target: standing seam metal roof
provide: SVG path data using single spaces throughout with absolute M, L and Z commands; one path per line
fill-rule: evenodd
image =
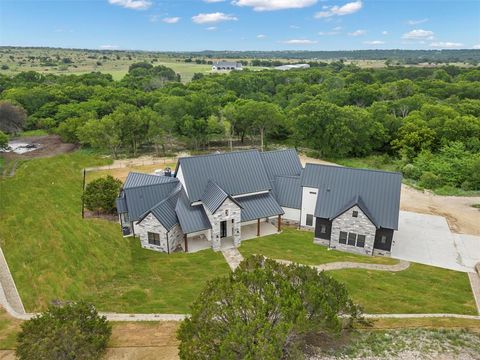
M 296 209 L 300 209 L 301 207 L 302 193 L 301 180 L 300 176 L 276 176 L 274 183 L 274 194 L 278 203 L 283 207 L 286 207 Z
M 225 200 L 229 197 L 227 193 L 213 181 L 209 180 L 206 187 L 201 199 L 202 202 L 212 214 L 215 213 L 218 208 L 222 205 Z
M 299 158 L 297 152 L 293 149 L 288 149 L 284 150 L 277 150 L 264 152 L 260 153 L 262 160 L 268 176 L 270 180 L 274 180 L 278 176 L 300 176 L 303 169 Z
M 186 234 L 208 229 L 211 228 L 211 225 L 206 214 L 204 209 L 202 205 L 191 206 L 190 202 L 183 188 L 182 187 L 175 209 L 182 231 L 182 232 Z
M 180 192 L 182 188 L 181 184 L 179 184 L 173 193 L 170 194 L 167 198 L 163 200 L 145 213 L 141 218 L 142 219 L 151 212 L 165 228 L 168 231 L 172 229 L 175 225 L 179 223 L 175 210 L 175 209 Z
M 130 172 L 128 175 L 123 187 L 125 189 L 148 186 L 149 185 L 156 185 L 175 181 L 175 178 L 171 177 L 154 175 L 150 174 L 140 173 L 134 172 Z
M 272 194 L 270 192 L 238 198 L 235 199 L 242 208 L 241 211 L 241 222 L 249 221 L 260 218 L 264 218 L 272 216 L 284 214 L 283 210 L 274 198 Z
M 360 197 L 362 204 L 367 210 L 372 218 L 377 222 L 377 226 L 390 229 L 398 229 L 401 184 L 402 178 L 401 173 L 388 172 L 375 170 L 357 169 L 343 167 L 313 164 L 307 164 L 302 174 L 301 181 L 302 186 L 318 188 L 318 193 L 315 216 L 330 219 L 351 202 L 353 198 Z

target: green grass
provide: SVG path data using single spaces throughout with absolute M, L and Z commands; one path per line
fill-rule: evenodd
M 399 261 L 386 257 L 374 257 L 358 255 L 329 249 L 323 246 L 319 245 L 313 243 L 313 233 L 308 231 L 301 231 L 291 228 L 285 227 L 281 233 L 243 242 L 239 250 L 245 256 L 256 254 L 261 254 L 273 259 L 280 259 L 293 261 L 302 264 L 314 265 L 340 261 L 348 261 L 366 263 L 394 264 Z
M 355 302 L 363 306 L 366 313 L 452 313 L 476 315 L 477 311 L 467 274 L 435 267 L 412 263 L 408 269 L 400 272 L 392 272 L 361 270 L 338 270 L 330 272 L 333 277 L 345 284 Z
M 366 157 L 358 158 L 354 157 L 350 158 L 334 159 L 328 159 L 328 160 L 344 166 L 356 168 L 360 168 L 380 170 L 389 171 L 399 171 L 398 165 L 396 160 L 391 157 L 387 155 L 371 155 Z
M 167 255 L 141 249 L 137 239 L 122 239 L 119 224 L 97 219 L 81 220 L 82 167 L 105 165 L 108 161 L 82 151 L 69 154 L 51 158 L 26 160 L 19 167 L 14 177 L 0 180 L 0 192 L 2 199 L 0 210 L 0 234 L 1 244 L 27 311 L 37 311 L 45 308 L 46 304 L 55 299 L 74 300 L 82 298 L 92 302 L 101 310 L 123 312 L 150 312 L 183 313 L 199 293 L 206 281 L 218 275 L 227 274 L 229 269 L 221 254 L 209 250 L 194 254 L 177 254 Z
M 37 130 L 32 130 L 24 131 L 18 134 L 17 137 L 22 137 L 39 136 L 48 135 L 48 133 L 46 130 L 40 129 L 35 129 Z
M 476 309 L 468 278 L 465 273 L 417 264 L 412 264 L 407 270 L 399 272 L 373 271 L 356 269 L 340 270 L 329 272 L 338 280 L 345 283 L 355 302 L 361 304 L 367 313 L 447 313 L 476 314 Z M 252 254 L 261 254 L 274 259 L 283 259 L 305 264 L 313 265 L 337 261 L 368 262 L 373 263 L 393 264 L 398 260 L 382 257 L 371 257 L 352 254 L 328 249 L 320 245 L 313 244 L 313 233 L 286 228 L 281 234 L 268 236 L 243 242 L 239 252 L 246 256 Z

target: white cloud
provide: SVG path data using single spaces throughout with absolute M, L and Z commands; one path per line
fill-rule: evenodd
M 426 18 L 422 18 L 424 19 L 412 20 L 408 20 L 407 23 L 412 26 L 424 23 L 428 21 L 430 19 Z
M 374 40 L 370 41 L 364 41 L 364 44 L 371 45 L 381 45 L 385 44 L 385 41 L 379 40 Z
M 342 16 L 352 14 L 360 10 L 364 6 L 361 0 L 352 2 L 348 3 L 342 6 L 334 6 L 330 7 L 326 6 L 323 7 L 324 11 L 318 12 L 315 14 L 315 18 L 326 18 L 334 16 Z
M 203 0 L 204 2 L 209 3 L 216 3 L 223 2 L 226 0 Z
M 117 5 L 121 6 L 125 8 L 137 10 L 144 10 L 149 8 L 152 4 L 153 3 L 149 0 L 108 0 L 109 4 Z
M 296 25 L 290 25 L 289 27 L 292 29 L 300 29 L 300 27 Z
M 163 18 L 161 21 L 168 24 L 174 24 L 179 22 L 181 18 L 179 17 L 165 17 L 167 18 Z
M 432 40 L 434 35 L 435 34 L 431 31 L 420 29 L 416 29 L 406 33 L 402 36 L 403 39 L 416 40 L 423 40 L 427 39 L 428 40 Z
M 239 6 L 243 6 L 252 7 L 254 11 L 271 11 L 289 9 L 296 9 L 308 7 L 314 5 L 318 0 L 233 0 L 232 4 Z
M 381 34 L 384 35 L 388 35 L 388 31 L 382 31 Z
M 117 45 L 110 45 L 106 44 L 108 45 L 100 45 L 99 48 L 103 50 L 114 50 L 119 48 L 119 46 Z
M 267 36 L 263 34 L 260 34 L 256 36 L 257 38 L 262 39 L 267 37 Z
M 360 36 L 365 35 L 367 31 L 362 29 L 358 29 L 360 30 L 357 30 L 353 32 L 348 33 L 348 35 L 353 36 Z
M 292 40 L 287 40 L 282 42 L 286 44 L 297 45 L 308 45 L 315 44 L 318 42 L 314 40 L 304 39 L 290 39 Z
M 214 31 L 218 28 L 214 26 L 210 26 L 212 27 L 207 27 L 206 30 L 209 31 Z
M 471 48 L 476 49 L 480 49 L 480 44 L 476 44 L 478 45 L 475 45 Z
M 224 21 L 235 21 L 239 19 L 234 16 L 218 12 L 215 13 L 201 13 L 192 17 L 192 21 L 195 23 L 199 24 L 216 23 Z
M 438 48 L 442 48 L 446 49 L 451 48 L 459 48 L 463 46 L 463 44 L 462 43 L 454 42 L 445 42 L 439 41 L 441 42 L 434 42 L 430 43 L 430 47 Z

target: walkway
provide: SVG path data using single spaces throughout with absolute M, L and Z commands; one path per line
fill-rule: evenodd
M 470 283 L 474 297 L 475 300 L 478 313 L 480 314 L 480 275 L 477 273 L 468 273 L 468 278 L 469 276 Z
M 405 270 L 410 266 L 410 262 L 401 260 L 397 264 L 393 265 L 376 264 L 368 263 L 344 262 L 335 262 L 317 265 L 307 265 L 320 271 L 326 271 L 346 269 L 361 269 L 383 271 L 397 272 Z M 277 262 L 284 264 L 292 264 L 292 261 L 286 260 L 276 259 Z
M 226 260 L 232 271 L 234 271 L 243 260 L 243 257 L 236 247 L 229 247 L 231 248 L 226 248 L 221 250 L 223 255 Z

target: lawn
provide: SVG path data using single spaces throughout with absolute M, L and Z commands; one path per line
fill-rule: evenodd
M 203 287 L 206 281 L 218 275 L 228 274 L 229 269 L 221 254 L 209 250 L 194 254 L 161 254 L 140 248 L 138 240 L 122 238 L 118 223 L 95 219 L 81 220 L 82 167 L 104 165 L 109 161 L 82 151 L 50 158 L 29 160 L 22 163 L 13 178 L 0 180 L 0 191 L 2 202 L 0 209 L 0 234 L 1 244 L 27 311 L 39 311 L 54 299 L 72 300 L 83 299 L 90 301 L 103 311 L 134 312 L 184 313 Z
M 331 271 L 332 276 L 346 285 L 354 300 L 363 306 L 366 312 L 371 313 L 447 313 L 476 314 L 476 309 L 468 278 L 464 273 L 418 264 L 412 264 L 407 270 L 399 272 L 374 271 L 354 269 Z M 346 253 L 328 249 L 312 243 L 313 233 L 285 228 L 281 234 L 267 236 L 259 239 L 243 242 L 240 251 L 245 256 L 251 254 L 261 254 L 274 259 L 283 259 L 312 265 L 338 261 L 369 262 L 388 264 L 397 263 L 395 259 L 380 257 L 370 257 Z
M 374 257 L 358 255 L 329 249 L 323 246 L 319 245 L 313 243 L 313 233 L 308 231 L 301 231 L 291 228 L 285 227 L 281 233 L 263 237 L 255 240 L 242 242 L 240 252 L 245 256 L 253 254 L 261 254 L 273 259 L 280 259 L 293 261 L 302 264 L 315 265 L 339 261 L 347 261 L 367 263 L 394 264 L 399 261 L 386 257 Z

